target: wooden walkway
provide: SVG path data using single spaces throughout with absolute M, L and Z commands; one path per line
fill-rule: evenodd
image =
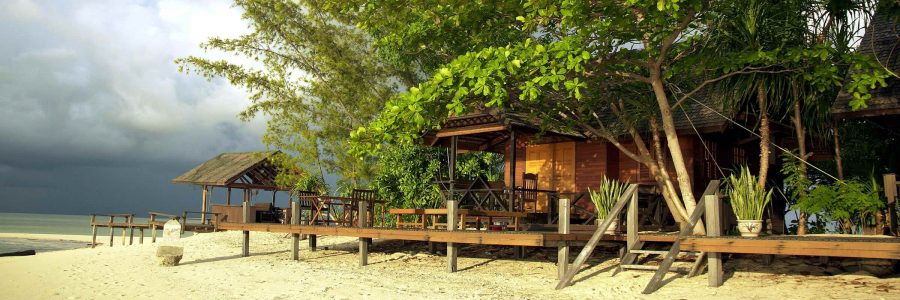
M 591 232 L 577 232 L 569 234 L 538 231 L 491 231 L 459 230 L 455 231 L 418 229 L 340 227 L 330 226 L 270 224 L 258 223 L 220 223 L 219 230 L 228 230 L 258 232 L 272 232 L 326 236 L 340 236 L 415 241 L 512 246 L 541 247 L 557 247 L 559 242 L 585 242 L 589 240 Z M 755 238 L 745 238 L 737 236 L 710 237 L 704 236 L 688 236 L 681 244 L 681 250 L 688 251 L 729 253 L 843 257 L 860 258 L 900 259 L 900 238 L 831 237 L 767 236 Z M 643 242 L 674 242 L 677 236 L 672 234 L 641 233 L 638 239 Z M 626 241 L 626 235 L 604 235 L 603 240 L 612 241 Z

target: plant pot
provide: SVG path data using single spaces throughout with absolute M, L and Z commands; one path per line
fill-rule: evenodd
M 610 225 L 604 233 L 606 234 L 613 235 L 618 233 L 619 220 L 617 218 L 612 221 Z M 596 223 L 598 227 L 606 220 L 602 219 L 598 219 L 597 218 Z
M 746 237 L 758 237 L 763 228 L 761 220 L 737 220 L 737 226 L 741 236 Z

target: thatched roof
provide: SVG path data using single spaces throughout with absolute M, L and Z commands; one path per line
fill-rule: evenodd
M 880 63 L 896 74 L 900 74 L 900 22 L 896 22 L 886 13 L 876 13 L 872 19 L 857 49 L 858 53 L 874 55 Z M 838 117 L 868 117 L 900 114 L 900 79 L 890 76 L 886 81 L 887 87 L 875 89 L 872 93 L 872 98 L 867 101 L 868 107 L 853 112 L 849 105 L 852 96 L 844 92 L 840 93 L 832 108 L 833 113 Z
M 173 183 L 218 186 L 237 186 L 278 189 L 275 183 L 277 172 L 269 159 L 279 151 L 259 151 L 255 152 L 243 152 L 223 153 L 199 165 L 187 172 L 173 179 Z

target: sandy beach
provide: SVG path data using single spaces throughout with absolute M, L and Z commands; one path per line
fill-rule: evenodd
M 357 267 L 356 239 L 343 237 L 320 237 L 319 251 L 310 252 L 303 241 L 300 262 L 290 260 L 290 238 L 283 234 L 253 233 L 251 237 L 251 257 L 240 258 L 240 232 L 221 232 L 195 235 L 184 239 L 185 256 L 179 267 L 160 267 L 155 257 L 156 244 L 91 248 L 40 253 L 36 256 L 0 258 L 0 288 L 3 299 L 62 299 L 155 298 L 225 299 L 358 298 L 374 299 L 427 298 L 513 298 L 538 299 L 551 297 L 568 299 L 599 298 L 626 298 L 673 299 L 679 298 L 768 299 L 846 298 L 863 299 L 894 299 L 900 289 L 900 277 L 877 278 L 865 272 L 841 273 L 832 266 L 809 266 L 815 259 L 779 258 L 771 266 L 763 267 L 755 257 L 732 259 L 725 264 L 726 280 L 723 287 L 709 288 L 705 275 L 689 278 L 673 273 L 669 282 L 652 296 L 639 294 L 653 273 L 645 271 L 626 271 L 612 276 L 616 262 L 613 252 L 589 260 L 591 267 L 578 275 L 574 285 L 561 291 L 555 291 L 555 251 L 530 250 L 528 259 L 523 261 L 512 260 L 512 248 L 462 246 L 458 273 L 445 273 L 444 256 L 426 254 L 426 244 L 376 240 L 369 258 L 370 266 Z M 777 274 L 767 270 L 787 273 Z

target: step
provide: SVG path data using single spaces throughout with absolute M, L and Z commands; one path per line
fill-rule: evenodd
M 651 265 L 639 265 L 627 264 L 625 265 L 620 265 L 620 268 L 625 269 L 646 270 L 658 270 L 659 266 Z
M 633 265 L 620 265 L 621 270 L 622 269 L 643 270 L 650 270 L 655 271 L 659 269 L 659 265 L 635 265 L 631 264 Z M 682 267 L 672 267 L 667 271 L 672 272 L 684 272 L 688 271 L 688 270 Z
M 649 250 L 637 249 L 635 250 L 631 250 L 630 253 L 635 254 L 649 254 L 664 255 L 668 254 L 669 250 Z M 682 251 L 678 253 L 682 255 L 689 254 L 697 255 L 696 254 L 696 252 L 686 251 Z

